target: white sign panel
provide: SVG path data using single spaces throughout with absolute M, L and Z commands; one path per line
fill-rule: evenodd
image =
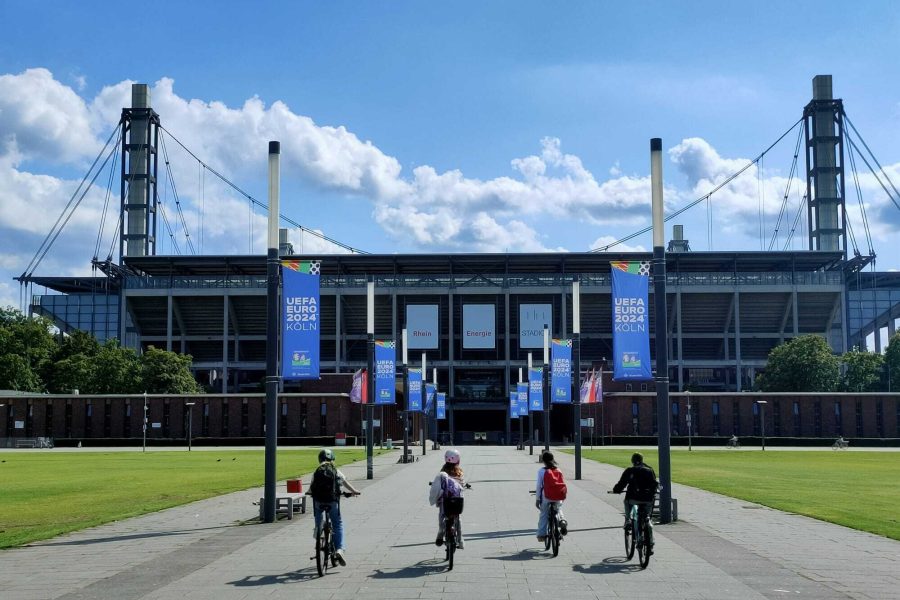
M 496 308 L 494 304 L 463 304 L 463 349 L 494 349 L 496 345 Z
M 520 304 L 519 333 L 519 348 L 543 348 L 543 329 L 545 325 L 550 329 L 551 339 L 552 337 L 552 304 Z
M 407 313 L 407 330 L 409 349 L 439 349 L 438 318 L 438 305 L 408 305 L 406 309 Z

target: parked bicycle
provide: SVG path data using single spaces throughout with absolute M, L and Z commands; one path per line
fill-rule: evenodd
M 319 576 L 324 576 L 329 567 L 333 568 L 338 565 L 338 558 L 336 554 L 336 548 L 334 543 L 332 522 L 330 516 L 331 508 L 330 504 L 318 503 L 322 510 L 322 524 L 316 536 L 315 549 L 315 555 L 309 560 L 316 560 L 316 565 Z M 342 495 L 347 498 L 354 496 L 355 494 L 343 491 Z M 308 491 L 306 495 L 311 495 Z
M 653 503 L 635 502 L 631 506 L 627 521 L 624 527 L 624 540 L 627 560 L 631 560 L 637 550 L 640 565 L 642 569 L 647 568 L 652 552 L 652 536 L 650 518 Z M 611 494 L 616 492 L 607 491 Z
M 545 545 L 545 550 L 551 550 L 554 557 L 558 556 L 560 546 L 563 536 L 559 521 L 559 512 L 558 503 L 552 501 L 549 506 L 547 530 L 544 543 Z M 530 490 L 530 494 L 536 494 L 536 490 Z

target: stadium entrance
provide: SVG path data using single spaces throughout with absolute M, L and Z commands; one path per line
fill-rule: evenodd
M 509 443 L 507 427 L 507 405 L 501 402 L 479 402 L 475 403 L 469 403 L 451 408 L 450 421 L 450 427 L 453 434 L 453 444 L 475 444 L 498 445 Z

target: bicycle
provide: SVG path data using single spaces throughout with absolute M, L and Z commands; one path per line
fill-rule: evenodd
M 453 569 L 455 551 L 460 546 L 461 538 L 459 522 L 459 517 L 463 511 L 464 505 L 464 498 L 460 496 L 456 497 L 443 497 L 444 526 L 445 552 L 445 559 L 448 563 L 448 571 Z M 473 487 L 469 484 L 464 484 L 464 488 L 468 490 Z M 427 483 L 430 487 L 431 482 Z
M 333 538 L 333 529 L 330 515 L 331 503 L 317 503 L 322 512 L 322 523 L 316 535 L 315 550 L 315 555 L 309 560 L 316 560 L 317 571 L 320 577 L 325 575 L 330 565 L 333 568 L 339 565 Z M 342 496 L 348 498 L 356 495 L 349 492 L 343 492 Z M 306 495 L 311 495 L 308 491 Z
M 735 440 L 729 439 L 726 445 L 726 448 L 740 449 L 741 445 L 739 441 Z
M 844 449 L 848 449 L 849 445 L 848 441 L 842 438 L 838 438 L 832 445 L 832 450 Z
M 645 569 L 648 565 L 652 552 L 651 545 L 650 518 L 653 502 L 639 502 L 632 504 L 624 530 L 624 540 L 627 560 L 631 560 L 637 549 L 640 568 Z M 616 492 L 607 491 L 611 494 Z
M 559 522 L 559 506 L 558 502 L 550 502 L 549 505 L 547 531 L 545 537 L 545 550 L 551 550 L 554 557 L 558 556 L 560 546 L 563 536 Z M 531 490 L 529 494 L 536 494 L 536 490 Z

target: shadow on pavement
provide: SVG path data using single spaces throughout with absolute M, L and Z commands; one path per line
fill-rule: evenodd
M 447 568 L 444 560 L 440 559 L 427 559 L 418 562 L 414 565 L 409 566 L 393 571 L 387 571 L 380 569 L 376 569 L 374 573 L 369 577 L 375 579 L 405 579 L 421 577 L 437 573 L 446 571 Z
M 283 584 L 296 583 L 320 578 L 315 568 L 313 568 L 281 574 L 258 576 L 246 576 L 239 580 L 227 582 L 227 584 L 237 587 L 254 587 Z
M 515 554 L 507 554 L 495 556 L 486 556 L 484 559 L 508 561 L 519 561 L 540 560 L 553 559 L 553 554 L 542 549 L 532 548 L 522 550 Z
M 641 570 L 639 563 L 630 563 L 626 557 L 608 557 L 600 563 L 592 565 L 573 565 L 573 571 L 584 574 L 608 574 L 621 573 L 640 572 Z
M 236 525 L 218 525 L 220 526 L 191 529 L 168 531 L 164 531 L 114 536 L 81 540 L 77 540 L 50 542 L 38 542 L 27 545 L 31 547 L 68 546 L 76 546 L 133 540 L 161 537 L 176 536 L 189 534 L 201 531 L 218 530 L 223 530 Z

